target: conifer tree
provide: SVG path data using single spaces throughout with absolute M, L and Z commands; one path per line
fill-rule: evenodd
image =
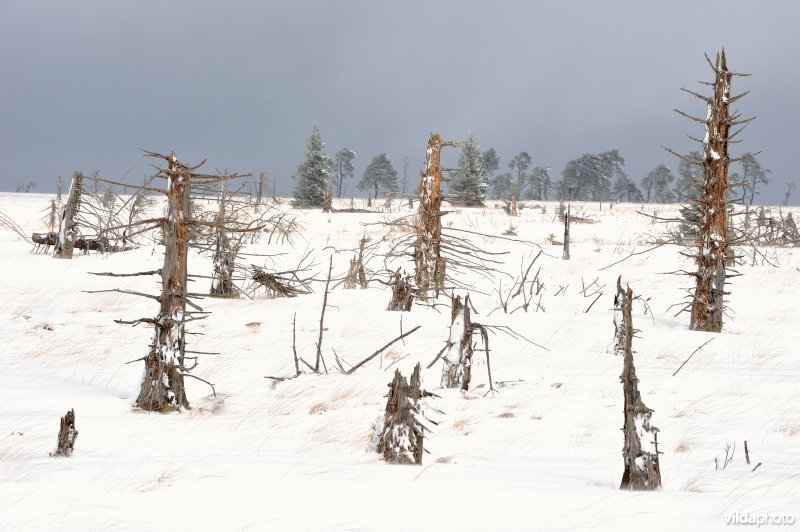
M 378 197 L 379 192 L 392 192 L 398 190 L 397 173 L 386 153 L 382 153 L 374 157 L 368 165 L 365 170 L 361 180 L 358 185 L 359 189 L 367 191 L 374 189 L 374 198 Z
M 450 183 L 451 199 L 453 203 L 468 206 L 482 206 L 485 198 L 488 185 L 486 181 L 484 165 L 479 147 L 474 136 L 470 134 L 459 155 L 458 168 Z
M 330 177 L 330 160 L 324 152 L 325 145 L 317 124 L 313 124 L 311 133 L 306 142 L 306 151 L 304 160 L 298 167 L 295 176 L 297 183 L 294 190 L 294 205 L 300 207 L 322 207 L 325 201 L 325 193 Z

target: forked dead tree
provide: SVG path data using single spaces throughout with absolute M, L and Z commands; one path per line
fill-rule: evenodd
M 632 342 L 634 331 L 631 318 L 633 297 L 632 291 L 629 287 L 622 289 L 621 278 L 618 278 L 614 313 L 615 335 L 614 350 L 615 354 L 623 357 L 623 372 L 620 378 L 623 385 L 624 401 L 624 444 L 623 448 L 624 470 L 620 489 L 639 490 L 654 490 L 661 487 L 659 456 L 657 440 L 658 429 L 651 425 L 652 410 L 643 403 L 638 388 L 638 380 L 636 376 L 633 359 Z
M 50 456 L 70 456 L 74 449 L 75 441 L 78 435 L 75 425 L 75 416 L 74 409 L 71 409 L 61 418 L 56 450 Z
M 703 139 L 692 138 L 703 145 L 702 161 L 669 151 L 691 164 L 702 166 L 705 180 L 700 197 L 696 199 L 700 209 L 699 228 L 699 247 L 696 256 L 697 271 L 691 274 L 695 277 L 695 286 L 690 308 L 691 314 L 690 329 L 720 333 L 723 322 L 725 287 L 727 275 L 725 262 L 731 258 L 728 249 L 730 245 L 727 201 L 729 164 L 741 158 L 730 159 L 728 153 L 728 142 L 739 142 L 732 140 L 755 118 L 741 119 L 738 111 L 730 113 L 729 106 L 747 94 L 747 91 L 734 97 L 729 94 L 732 76 L 747 76 L 728 70 L 724 48 L 713 62 L 705 55 L 716 79 L 710 84 L 714 93 L 710 97 L 682 88 L 686 92 L 705 102 L 707 106 L 707 115 L 705 119 L 693 116 L 676 109 L 678 113 L 705 126 L 705 135 Z M 732 133 L 730 128 L 741 125 L 739 129 Z
M 426 429 L 422 421 L 423 417 L 421 400 L 425 397 L 433 395 L 420 389 L 420 365 L 417 363 L 409 382 L 396 370 L 392 381 L 389 385 L 389 392 L 385 411 L 383 428 L 377 449 L 388 463 L 411 464 L 421 464 L 424 447 L 424 433 Z
M 56 245 L 54 249 L 54 257 L 70 259 L 73 257 L 73 252 L 78 231 L 75 219 L 80 205 L 84 175 L 80 172 L 74 172 L 67 200 L 61 218 Z
M 365 246 L 368 240 L 365 234 L 359 242 L 359 249 L 358 254 L 351 259 L 348 272 L 343 282 L 343 287 L 346 289 L 354 289 L 357 285 L 362 289 L 367 288 L 368 284 L 367 282 L 364 264 L 364 254 Z

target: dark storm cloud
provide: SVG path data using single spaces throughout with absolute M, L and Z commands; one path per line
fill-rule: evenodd
M 628 173 L 637 180 L 658 163 L 678 164 L 659 145 L 685 151 L 693 147 L 684 134 L 702 135 L 697 126 L 670 112 L 675 107 L 703 115 L 702 104 L 677 90 L 711 78 L 702 53 L 726 46 L 731 67 L 754 75 L 735 79 L 734 91 L 753 90 L 739 105 L 745 114 L 759 115 L 733 153 L 762 150 L 761 162 L 773 171 L 773 183 L 760 200 L 779 202 L 786 181 L 797 179 L 793 162 L 793 126 L 798 117 L 797 39 L 793 37 L 800 7 L 796 2 L 488 2 L 204 2 L 190 1 L 82 2 L 5 0 L 0 5 L 0 70 L 3 79 L 0 107 L 0 189 L 11 190 L 24 181 L 38 181 L 37 191 L 53 190 L 55 178 L 78 169 L 116 179 L 132 167 L 129 178 L 138 180 L 148 171 L 138 149 L 174 150 L 188 162 L 208 157 L 209 167 L 243 171 L 265 170 L 281 178 L 281 191 L 287 194 L 313 120 L 319 124 L 331 154 L 345 145 L 357 151 L 357 176 L 374 155 L 386 151 L 400 170 L 405 155 L 414 175 L 421 165 L 428 134 L 434 130 L 454 141 L 474 132 L 482 148 L 495 147 L 503 165 L 522 149 L 558 174 L 566 161 L 583 153 L 618 148 L 626 159 Z

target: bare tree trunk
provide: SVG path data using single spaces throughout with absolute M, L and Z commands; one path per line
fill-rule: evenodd
M 75 219 L 80 204 L 83 182 L 83 174 L 80 172 L 74 172 L 68 196 L 61 219 L 58 235 L 58 240 L 54 250 L 54 257 L 70 259 L 73 257 L 73 252 L 77 235 L 77 226 Z
M 79 432 L 75 429 L 75 416 L 74 409 L 72 409 L 66 413 L 66 415 L 60 419 L 60 429 L 58 435 L 56 451 L 51 456 L 70 456 L 74 449 L 74 444 Z
M 235 294 L 235 289 L 233 281 L 233 272 L 235 267 L 236 253 L 233 249 L 228 233 L 225 229 L 226 213 L 226 201 L 225 180 L 221 178 L 221 188 L 219 206 L 217 217 L 216 237 L 215 246 L 212 262 L 213 262 L 212 284 L 210 292 L 213 295 L 228 297 Z
M 722 328 L 726 275 L 725 264 L 728 246 L 728 230 L 726 194 L 728 185 L 728 134 L 732 121 L 729 114 L 730 84 L 732 74 L 727 68 L 724 50 L 717 57 L 714 66 L 715 78 L 712 97 L 707 99 L 708 111 L 704 144 L 703 165 L 705 177 L 705 184 L 699 203 L 701 210 L 699 226 L 699 249 L 696 261 L 698 268 L 695 275 L 696 283 L 691 310 L 690 329 L 711 332 L 720 332 Z
M 351 259 L 349 269 L 343 283 L 344 289 L 354 289 L 358 284 L 362 289 L 367 288 L 368 284 L 366 278 L 363 260 L 364 249 L 367 241 L 366 236 L 363 236 L 359 243 L 359 252 L 357 256 Z
M 564 214 L 564 238 L 562 256 L 562 260 L 570 260 L 570 252 L 569 248 L 570 242 L 570 205 L 568 204 L 566 212 Z
M 332 193 L 332 189 L 329 187 L 325 189 L 323 207 L 322 213 L 328 213 L 332 212 L 332 200 L 333 196 Z
M 414 300 L 414 291 L 410 281 L 410 277 L 402 273 L 399 267 L 393 276 L 391 285 L 392 289 L 392 297 L 386 310 L 395 311 L 410 311 Z
M 652 410 L 646 407 L 641 399 L 633 361 L 632 348 L 633 330 L 631 314 L 633 297 L 631 288 L 623 289 L 618 277 L 614 316 L 615 330 L 615 354 L 622 356 L 624 360 L 623 372 L 620 378 L 623 385 L 624 401 L 624 445 L 623 449 L 624 469 L 620 489 L 641 490 L 654 490 L 661 487 L 660 467 L 657 446 L 657 428 L 651 425 Z M 650 437 L 654 438 L 652 442 L 647 441 Z
M 415 265 L 415 281 L 417 288 L 417 298 L 424 301 L 429 297 L 429 292 L 433 290 L 435 299 L 443 286 L 445 264 L 440 254 L 441 230 L 441 183 L 440 152 L 444 143 L 438 134 L 432 134 L 429 140 L 426 155 L 426 163 L 425 170 L 421 176 L 419 191 L 419 206 L 414 257 Z
M 188 233 L 189 192 L 191 184 L 191 172 L 179 165 L 173 151 L 168 157 L 168 208 L 163 230 L 165 248 L 164 263 L 161 271 L 162 281 L 162 290 L 160 298 L 160 311 L 155 321 L 155 331 L 150 352 L 145 358 L 145 373 L 136 403 L 142 409 L 156 411 L 182 407 L 189 408 L 184 386 L 185 325 L 187 292 L 187 255 L 189 238 Z

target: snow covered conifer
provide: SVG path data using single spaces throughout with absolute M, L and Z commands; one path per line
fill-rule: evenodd
M 386 153 L 382 153 L 374 157 L 368 165 L 365 170 L 361 180 L 358 185 L 359 189 L 367 191 L 374 188 L 374 198 L 378 198 L 379 192 L 392 192 L 398 190 L 397 173 Z
M 330 160 L 324 152 L 325 145 L 317 124 L 313 124 L 311 133 L 306 142 L 306 151 L 304 160 L 298 167 L 295 175 L 297 182 L 294 191 L 294 205 L 300 207 L 322 207 L 325 200 L 325 194 L 330 176 Z
M 474 136 L 470 135 L 462 148 L 458 164 L 458 169 L 450 183 L 450 190 L 453 203 L 469 206 L 483 206 L 488 186 L 483 159 L 478 145 Z

